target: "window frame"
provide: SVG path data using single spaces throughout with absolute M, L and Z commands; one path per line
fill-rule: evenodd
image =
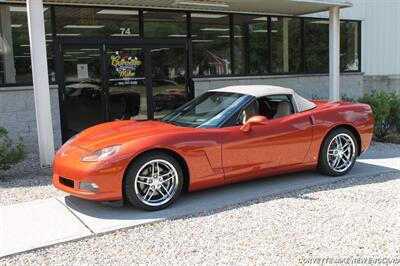
M 231 74 L 223 75 L 201 75 L 193 76 L 194 78 L 237 77 L 268 76 L 291 75 L 325 74 L 330 73 L 321 71 L 307 72 L 305 64 L 305 30 L 304 32 L 305 25 L 304 20 L 307 19 L 324 20 L 329 21 L 329 18 L 301 17 L 291 16 L 273 15 L 246 13 L 217 12 L 207 11 L 194 11 L 174 9 L 162 9 L 136 8 L 132 7 L 126 9 L 138 11 L 139 27 L 139 38 L 146 39 L 150 39 L 153 37 L 144 37 L 144 18 L 143 14 L 145 11 L 162 12 L 178 12 L 186 14 L 186 37 L 182 37 L 183 39 L 192 40 L 192 24 L 191 13 L 202 13 L 223 14 L 229 16 L 229 30 L 230 66 Z M 268 51 L 266 60 L 268 65 L 266 69 L 270 70 L 266 73 L 238 74 L 235 73 L 235 49 L 234 40 L 235 36 L 234 27 L 235 16 L 252 15 L 266 16 L 268 24 L 267 42 L 266 44 Z M 300 63 L 301 67 L 299 72 L 272 72 L 271 69 L 272 63 L 271 59 L 272 54 L 271 35 L 271 17 L 285 18 L 286 17 L 300 19 L 300 38 L 301 47 L 300 50 Z M 362 57 L 362 20 L 346 19 L 341 19 L 341 21 L 358 23 L 358 31 L 357 35 L 358 39 L 358 70 L 341 70 L 340 73 L 361 73 Z M 63 6 L 81 8 L 87 8 L 91 6 L 73 5 L 60 5 L 48 4 L 44 6 L 51 9 L 52 16 L 51 14 L 53 57 L 54 63 L 56 60 L 54 53 L 56 47 L 54 47 L 56 37 L 56 26 L 57 20 L 54 14 L 55 8 Z M 6 87 L 32 86 L 33 82 L 17 83 L 8 83 L 0 84 L 0 87 Z M 0 5 L 27 6 L 23 3 L 0 3 Z M 98 6 L 98 7 L 110 9 L 121 9 L 121 7 L 116 7 Z M 177 37 L 166 37 L 163 39 L 177 39 Z M 54 82 L 50 81 L 50 85 L 56 85 L 57 81 Z

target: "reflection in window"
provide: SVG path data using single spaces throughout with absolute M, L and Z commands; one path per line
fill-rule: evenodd
M 234 15 L 234 32 L 235 70 L 235 74 L 258 74 L 267 73 L 268 64 L 267 60 L 268 56 L 268 36 L 267 17 L 250 16 L 242 15 Z
M 144 61 L 144 51 L 140 48 L 122 48 L 120 49 L 109 49 L 107 52 L 107 57 L 109 73 L 108 83 L 109 91 L 109 116 L 110 120 L 121 119 L 147 119 L 147 96 Z
M 360 22 L 354 21 L 341 21 L 341 26 L 340 30 L 341 34 L 341 41 L 340 45 L 341 55 L 340 61 L 341 67 L 341 71 L 359 71 L 359 54 L 360 26 L 359 28 Z
M 32 82 L 30 45 L 29 44 L 29 37 L 26 8 L 25 6 L 18 6 L 0 5 L 0 84 L 28 83 Z M 50 75 L 54 74 L 53 67 L 51 39 L 51 38 L 45 40 L 46 41 Z M 46 32 L 51 32 L 50 9 L 46 7 L 44 10 L 45 26 Z M 50 77 L 50 81 L 53 81 L 52 77 Z
M 219 75 L 227 75 L 231 73 L 230 68 L 230 39 L 229 16 L 224 14 L 191 13 L 192 29 L 193 57 L 193 71 L 194 75 L 206 76 Z
M 187 31 L 186 14 L 182 12 L 176 12 L 154 11 L 144 11 L 144 37 L 187 37 Z
M 57 36 L 99 37 L 108 37 L 112 36 L 125 37 L 134 37 L 139 36 L 139 16 L 137 10 L 121 9 L 92 8 L 70 7 L 55 7 L 57 32 Z
M 184 56 L 185 52 L 185 48 L 170 48 L 166 47 L 162 48 L 151 49 L 152 79 L 152 87 L 154 106 L 154 117 L 159 118 L 181 106 L 187 101 L 186 88 L 186 57 Z
M 275 17 L 271 17 L 272 39 L 271 37 L 272 53 L 272 72 L 277 73 L 300 72 L 301 62 L 301 18 Z
M 329 68 L 329 20 L 323 19 L 305 19 L 305 35 L 304 39 L 305 45 L 305 56 L 306 72 L 328 72 Z

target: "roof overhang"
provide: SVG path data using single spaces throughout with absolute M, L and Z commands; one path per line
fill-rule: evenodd
M 345 0 L 133 0 L 73 0 L 44 0 L 44 4 L 71 5 L 97 6 L 142 8 L 157 9 L 171 9 L 180 10 L 199 11 L 222 12 L 243 13 L 266 14 L 288 15 L 295 16 L 319 12 L 326 11 L 331 7 L 338 6 L 342 8 L 352 6 L 351 3 Z M 15 3 L 23 3 L 26 1 L 20 0 L 4 1 L 4 2 Z

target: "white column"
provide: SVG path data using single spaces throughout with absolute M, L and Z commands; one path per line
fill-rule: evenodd
M 34 91 L 35 106 L 38 138 L 40 161 L 42 167 L 46 167 L 51 166 L 54 156 L 54 145 L 52 121 L 50 99 L 50 95 L 48 73 L 46 48 L 45 35 L 45 28 L 43 10 L 43 4 L 42 0 L 27 0 L 27 9 L 29 33 L 31 56 L 32 72 Z
M 340 86 L 340 8 L 337 6 L 329 8 L 329 100 L 340 100 L 340 90 L 339 92 Z
M 0 46 L 3 56 L 3 66 L 5 79 L 5 83 L 11 83 L 11 84 L 16 82 L 16 73 L 14 61 L 13 47 L 12 32 L 11 24 L 10 7 L 8 6 L 0 6 Z

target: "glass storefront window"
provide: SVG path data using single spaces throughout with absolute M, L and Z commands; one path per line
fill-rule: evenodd
M 196 76 L 209 76 L 228 75 L 231 73 L 230 66 L 230 35 L 229 16 L 226 14 L 204 13 L 191 13 L 192 29 L 193 57 L 193 74 Z
M 360 30 L 360 22 L 356 21 L 341 21 L 341 27 L 340 31 L 341 39 L 340 48 L 341 52 L 340 59 L 341 67 L 341 71 L 360 71 L 359 60 L 359 56 L 360 50 L 359 52 Z
M 151 11 L 143 11 L 144 23 L 144 37 L 187 37 L 187 28 L 186 13 L 180 12 Z
M 154 118 L 160 118 L 181 106 L 187 101 L 186 78 L 186 61 L 185 50 L 182 48 L 172 48 L 167 47 L 161 48 L 151 49 L 152 81 L 152 88 L 154 104 Z
M 27 18 L 27 11 L 25 6 L 19 5 L 0 5 L 0 84 L 30 83 L 32 82 L 31 59 Z M 46 32 L 51 32 L 50 8 L 46 7 L 44 9 L 45 26 Z M 52 53 L 51 37 L 46 42 L 49 66 L 50 69 L 53 64 Z
M 240 15 L 234 15 L 234 40 L 235 74 L 258 74 L 267 73 L 268 65 L 268 36 L 267 17 Z
M 279 73 L 300 72 L 301 62 L 301 18 L 277 17 L 271 17 L 271 35 L 272 57 L 271 55 L 272 72 Z
M 305 58 L 306 72 L 327 73 L 329 69 L 329 20 L 323 19 L 308 19 L 308 18 L 304 20 L 305 24 L 305 34 L 304 38 L 305 48 Z
M 135 37 L 139 36 L 139 14 L 137 10 L 123 9 L 93 8 L 69 7 L 55 7 L 57 34 L 58 36 L 87 37 L 108 37 L 112 36 L 125 37 Z
M 268 16 L 233 14 L 234 25 L 230 25 L 229 14 L 217 13 L 193 13 L 191 15 L 191 28 L 193 72 L 194 76 L 212 76 L 258 74 L 267 74 L 270 66 L 272 73 L 302 73 L 303 62 L 307 73 L 329 73 L 329 19 L 270 16 L 272 32 L 268 33 Z M 97 7 L 45 6 L 44 12 L 49 74 L 50 83 L 56 82 L 52 42 L 53 42 L 51 16 L 51 11 L 54 7 L 56 22 L 56 35 L 63 37 L 76 37 L 79 44 L 79 37 L 139 37 L 139 10 L 133 9 L 103 8 Z M 26 5 L 12 5 L 0 4 L 0 85 L 32 83 Z M 143 10 L 143 37 L 156 38 L 184 38 L 188 36 L 187 13 L 183 11 Z M 360 71 L 360 42 L 361 22 L 342 20 L 341 25 L 341 71 Z M 232 73 L 230 42 L 230 28 L 233 28 L 233 46 L 234 68 Z M 301 52 L 301 22 L 304 18 L 304 59 Z M 267 42 L 269 33 L 271 37 L 271 43 Z

